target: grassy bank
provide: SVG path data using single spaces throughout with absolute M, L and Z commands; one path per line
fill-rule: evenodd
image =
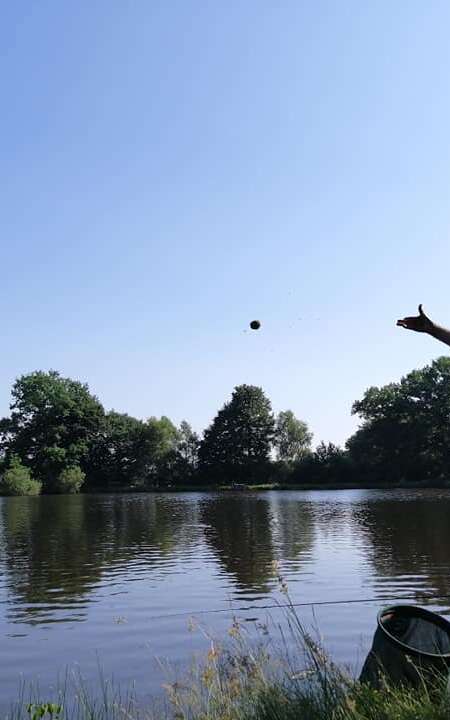
M 106 488 L 98 488 L 87 491 L 82 494 L 119 494 L 196 492 L 209 493 L 237 491 L 251 492 L 299 490 L 303 491 L 320 490 L 365 490 L 376 489 L 383 490 L 406 489 L 450 489 L 450 485 L 450 481 L 423 482 L 388 483 L 384 482 L 360 483 L 356 482 L 346 483 L 328 483 L 324 484 L 304 483 L 300 484 L 284 483 L 262 483 L 240 486 L 221 484 L 217 485 L 177 484 L 165 486 L 145 488 L 141 486 L 132 487 L 128 486 L 118 486 Z
M 131 695 L 124 699 L 111 689 L 104 697 L 94 699 L 86 697 L 65 703 L 63 697 L 54 703 L 38 701 L 20 703 L 11 712 L 4 716 L 4 720 L 115 720 L 450 720 L 450 704 L 445 698 L 445 690 L 442 686 L 439 700 L 423 690 L 417 691 L 387 688 L 379 691 L 340 679 L 327 678 L 326 684 L 285 682 L 267 683 L 261 678 L 253 678 L 247 687 L 247 680 L 242 686 L 234 684 L 230 678 L 202 680 L 204 687 L 191 688 L 188 693 L 174 688 L 169 691 L 170 699 L 167 704 L 159 703 L 157 709 L 144 710 L 139 708 Z
M 192 664 L 190 671 L 181 677 L 176 677 L 166 668 L 168 679 L 164 686 L 166 695 L 163 701 L 155 701 L 155 707 L 140 709 L 132 693 L 124 696 L 111 684 L 102 680 L 100 696 L 93 700 L 80 678 L 67 678 L 63 688 L 51 698 L 40 698 L 37 690 L 28 701 L 24 696 L 3 720 L 36 720 L 40 718 L 58 720 L 229 720 L 450 720 L 450 704 L 446 691 L 446 679 L 437 679 L 432 690 L 424 684 L 419 689 L 383 687 L 380 691 L 360 684 L 343 668 L 334 664 L 317 641 L 306 631 L 293 607 L 289 605 L 284 626 L 256 625 L 253 634 L 236 617 L 229 629 L 226 642 L 219 643 L 208 637 L 210 647 L 206 657 Z

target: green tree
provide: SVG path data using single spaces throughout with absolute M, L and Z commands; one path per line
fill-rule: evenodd
M 128 415 L 112 411 L 106 414 L 100 432 L 91 446 L 90 457 L 90 483 L 98 487 L 130 486 L 134 484 L 143 484 L 146 477 L 149 450 L 147 442 L 148 428 L 144 422 Z
M 198 457 L 200 441 L 198 436 L 187 421 L 182 421 L 178 430 L 178 435 L 176 445 L 176 479 L 181 482 L 188 481 L 194 476 L 198 466 Z
M 75 494 L 79 492 L 85 480 L 85 474 L 79 466 L 71 466 L 73 467 L 68 467 L 62 470 L 57 479 L 55 489 L 62 494 Z
M 17 456 L 12 455 L 0 481 L 0 495 L 14 495 L 18 496 L 25 495 L 36 495 L 40 494 L 42 487 L 40 482 L 32 478 L 29 468 L 25 467 Z
M 290 481 L 299 484 L 334 484 L 339 485 L 352 482 L 354 478 L 353 473 L 353 467 L 349 453 L 344 450 L 340 447 L 331 443 L 326 444 L 322 441 L 317 447 L 315 451 L 306 455 L 293 469 Z
M 399 481 L 419 481 L 430 482 L 448 479 L 450 467 L 450 358 L 443 357 L 422 369 L 411 372 L 398 383 L 392 383 L 380 388 L 373 387 L 367 390 L 362 399 L 354 403 L 352 411 L 363 419 L 360 427 L 346 444 L 353 460 L 368 480 Z
M 114 411 L 106 414 L 102 428 L 91 450 L 92 483 L 99 487 L 130 486 L 141 487 L 169 483 L 173 476 L 176 459 L 176 447 L 178 440 L 178 431 L 172 422 L 165 416 L 159 419 L 152 417 L 145 422 L 125 414 L 121 414 Z
M 275 435 L 275 445 L 277 453 L 277 459 L 284 462 L 295 462 L 301 460 L 310 453 L 313 434 L 309 430 L 307 425 L 304 421 L 297 419 L 291 410 L 280 412 L 276 420 Z
M 169 418 L 163 416 L 159 419 L 152 417 L 147 421 L 147 442 L 148 452 L 147 483 L 151 485 L 170 484 L 174 478 L 176 466 L 176 451 L 179 435 L 178 431 L 176 427 Z
M 78 464 L 84 470 L 88 471 L 90 448 L 93 441 L 100 431 L 104 418 L 104 410 L 98 400 L 90 393 L 87 385 L 61 376 L 57 371 L 46 372 L 38 371 L 20 377 L 13 386 L 12 393 L 11 416 L 0 421 L 0 452 L 6 459 L 15 454 L 30 468 L 34 477 L 42 481 L 45 489 L 50 490 L 63 469 Z
M 259 478 L 263 471 L 267 469 L 274 432 L 274 419 L 270 402 L 259 387 L 244 385 L 236 387 L 232 395 L 231 401 L 225 404 L 205 433 L 199 449 L 200 468 L 203 474 L 212 481 L 225 479 L 252 482 Z

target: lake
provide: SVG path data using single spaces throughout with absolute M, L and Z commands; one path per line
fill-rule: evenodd
M 219 638 L 225 636 L 233 614 L 251 623 L 279 617 L 281 610 L 265 608 L 282 600 L 277 579 L 276 560 L 304 623 L 316 622 L 333 657 L 347 663 L 357 672 L 369 647 L 375 627 L 377 609 L 390 602 L 384 598 L 422 603 L 444 614 L 450 614 L 450 490 L 373 490 L 327 491 L 307 491 L 54 496 L 0 499 L 0 695 L 2 708 L 17 696 L 21 678 L 39 681 L 43 694 L 67 668 L 78 668 L 90 686 L 95 687 L 100 663 L 106 676 L 112 675 L 124 686 L 135 680 L 138 696 L 144 700 L 159 691 L 165 676 L 154 658 L 163 658 L 182 668 L 194 653 L 207 649 L 210 643 L 201 632 L 192 632 L 192 616 Z

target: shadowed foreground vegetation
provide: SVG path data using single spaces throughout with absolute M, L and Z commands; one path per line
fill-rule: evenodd
M 304 628 L 292 605 L 288 604 L 286 626 L 274 628 L 260 624 L 256 626 L 257 636 L 249 635 L 236 617 L 230 628 L 228 642 L 220 644 L 210 638 L 210 649 L 203 661 L 193 664 L 184 677 L 171 678 L 165 685 L 166 699 L 156 701 L 151 709 L 140 709 L 132 694 L 123 695 L 104 679 L 99 697 L 93 700 L 78 677 L 66 680 L 65 687 L 44 703 L 35 691 L 31 697 L 31 705 L 22 698 L 4 720 L 51 718 L 58 720 L 153 720 L 174 718 L 178 720 L 450 720 L 450 704 L 446 690 L 446 678 L 436 678 L 432 686 L 424 684 L 419 690 L 391 687 L 387 684 L 379 691 L 356 681 L 343 669 L 333 663 L 319 644 Z M 286 587 L 280 577 L 282 591 Z

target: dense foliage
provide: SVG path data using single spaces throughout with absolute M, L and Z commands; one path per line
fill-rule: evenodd
M 61 472 L 67 467 L 80 466 L 84 472 L 89 472 L 89 452 L 104 424 L 104 409 L 96 398 L 91 395 L 87 386 L 67 378 L 63 378 L 55 371 L 47 372 L 35 372 L 23 376 L 16 381 L 12 389 L 11 416 L 0 421 L 0 449 L 7 461 L 13 455 L 17 455 L 20 459 L 31 471 L 34 477 L 42 482 L 45 490 L 52 491 Z
M 62 470 L 57 479 L 55 485 L 55 489 L 62 494 L 75 494 L 79 492 L 85 480 L 85 474 L 78 465 L 72 467 L 68 467 Z
M 17 456 L 12 456 L 6 466 L 0 481 L 0 494 L 5 495 L 12 495 L 16 496 L 27 495 L 39 495 L 42 488 L 41 482 L 33 479 L 29 469 L 22 464 Z
M 275 434 L 275 443 L 278 460 L 285 462 L 294 462 L 302 460 L 309 455 L 313 436 L 305 422 L 297 419 L 291 410 L 287 410 L 279 413 L 276 423 Z
M 107 412 L 85 384 L 63 377 L 56 371 L 30 373 L 17 379 L 13 386 L 10 416 L 0 419 L 0 494 L 36 494 L 42 492 L 75 492 L 93 489 L 139 489 L 187 485 L 253 484 L 271 482 L 289 484 L 388 484 L 411 483 L 440 484 L 449 480 L 450 458 L 450 358 L 440 358 L 427 367 L 412 372 L 398 382 L 380 388 L 372 387 L 353 406 L 352 412 L 361 418 L 360 427 L 348 441 L 345 449 L 321 442 L 313 452 L 311 448 L 312 435 L 306 423 L 287 410 L 274 417 L 270 402 L 261 388 L 249 385 L 237 386 L 200 439 L 185 420 L 177 428 L 168 417 L 139 419 L 113 411 Z
M 398 383 L 392 383 L 381 388 L 373 387 L 367 390 L 362 399 L 354 403 L 353 412 L 362 418 L 362 425 L 347 444 L 348 452 L 365 480 L 383 479 L 387 482 L 421 482 L 428 483 L 441 482 L 449 479 L 450 461 L 450 358 L 443 357 L 422 369 L 411 372 Z
M 275 423 L 270 403 L 260 387 L 242 385 L 235 388 L 230 402 L 226 403 L 219 412 L 209 428 L 205 432 L 199 451 L 200 471 L 206 478 L 244 482 L 254 482 L 263 478 L 263 473 L 267 471 L 272 442 L 274 435 Z

